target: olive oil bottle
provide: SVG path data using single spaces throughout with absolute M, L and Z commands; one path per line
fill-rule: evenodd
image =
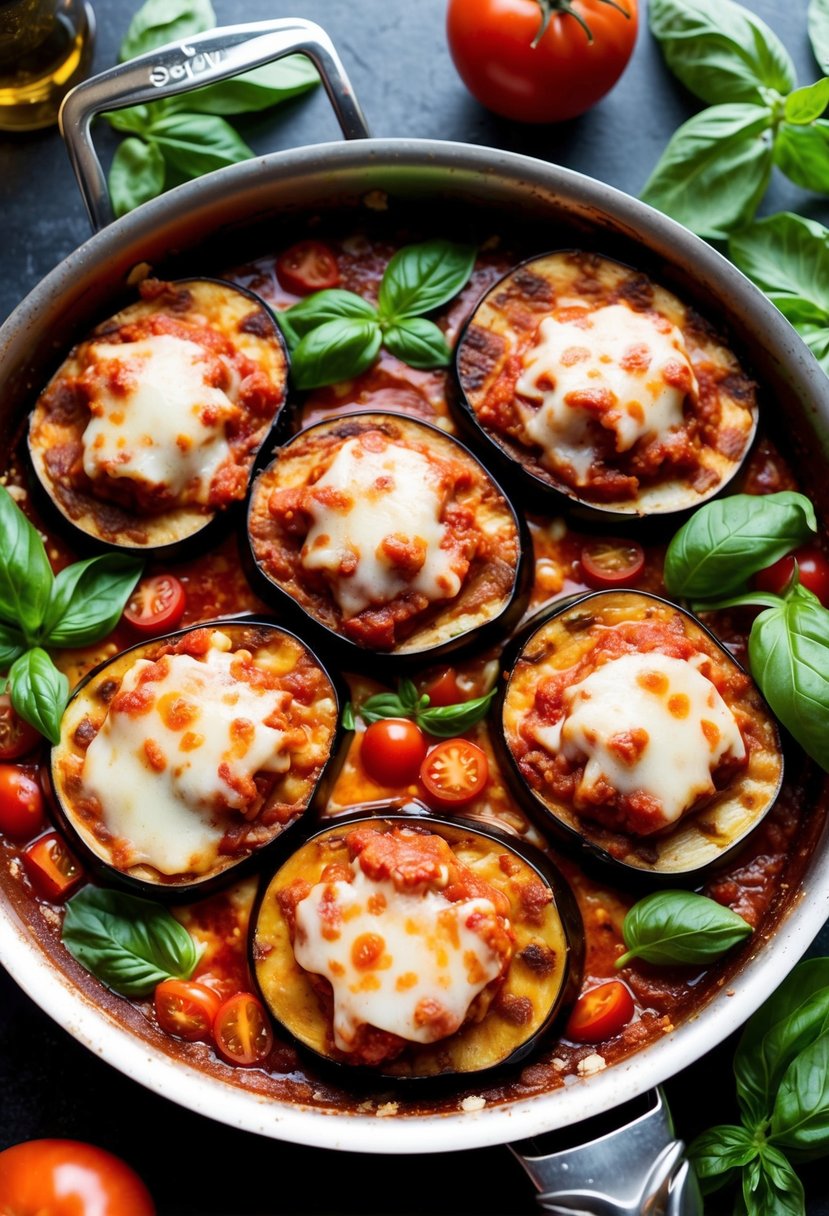
M 87 0 L 0 0 L 0 129 L 14 131 L 32 130 L 50 125 L 56 121 L 61 100 L 67 91 L 87 74 L 91 62 L 95 30 L 94 13 Z

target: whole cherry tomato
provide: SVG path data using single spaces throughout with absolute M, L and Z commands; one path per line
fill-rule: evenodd
M 791 578 L 795 560 L 797 560 L 800 583 L 815 594 L 825 607 L 829 607 L 829 559 L 821 550 L 814 546 L 804 546 L 774 563 L 754 576 L 754 586 L 759 590 L 772 592 L 778 594 L 783 591 Z
M 45 825 L 44 800 L 41 785 L 24 768 L 14 765 L 0 765 L 0 833 L 16 839 L 30 839 L 42 830 Z
M 430 751 L 420 766 L 420 780 L 430 799 L 440 805 L 454 806 L 468 802 L 483 790 L 488 780 L 488 763 L 486 753 L 477 745 L 463 738 L 453 738 L 442 741 Z
M 143 1182 L 126 1162 L 99 1147 L 79 1141 L 55 1139 L 41 1139 L 23 1142 L 0 1152 L 0 1212 L 23 1216 L 156 1216 L 156 1208 Z
M 427 752 L 427 742 L 420 728 L 412 720 L 401 718 L 389 718 L 376 721 L 369 725 L 362 737 L 360 754 L 363 766 L 369 777 L 380 785 L 398 787 L 409 784 L 417 778 L 421 763 Z
M 504 117 L 530 123 L 558 122 L 582 114 L 607 93 L 620 77 L 634 49 L 638 23 L 637 0 L 448 0 L 447 35 L 450 53 L 459 74 L 472 95 L 485 106 Z
M 575 1003 L 566 1026 L 565 1035 L 576 1042 L 596 1043 L 609 1039 L 618 1032 L 632 1019 L 635 1009 L 633 997 L 626 985 L 621 980 L 609 980 L 583 993 Z
M 173 978 L 160 982 L 154 990 L 154 1007 L 158 1025 L 168 1034 L 189 1041 L 209 1040 L 212 1035 L 213 1024 L 222 1002 L 220 996 L 212 989 L 196 981 Z
M 290 247 L 277 257 L 276 272 L 280 285 L 287 291 L 303 296 L 315 291 L 335 287 L 340 281 L 338 265 L 334 254 L 331 249 L 320 241 L 312 240 L 304 240 Z
M 176 628 L 181 621 L 186 605 L 186 591 L 180 580 L 174 576 L 165 574 L 142 577 L 133 592 L 124 611 L 124 618 L 138 632 L 145 635 L 156 635 Z

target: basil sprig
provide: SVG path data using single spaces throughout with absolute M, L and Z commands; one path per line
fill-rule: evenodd
M 782 43 L 763 21 L 733 0 L 650 0 L 649 23 L 670 69 L 690 91 L 710 106 L 681 126 L 674 134 L 644 188 L 641 198 L 708 239 L 722 239 L 752 221 L 767 188 L 774 165 L 799 186 L 824 194 L 829 193 L 829 124 L 822 117 L 829 102 L 829 77 L 798 89 L 794 64 Z M 810 33 L 816 57 L 825 71 L 829 71 L 829 17 L 827 0 L 811 0 Z
M 365 699 L 358 707 L 359 716 L 368 724 L 385 718 L 407 718 L 412 720 L 426 733 L 439 738 L 451 738 L 471 728 L 485 717 L 495 693 L 495 689 L 480 697 L 446 706 L 431 706 L 428 694 L 420 694 L 412 680 L 403 679 L 398 682 L 397 692 L 387 692 L 375 694 Z M 346 729 L 355 729 L 355 709 L 349 701 L 343 710 L 343 724 Z
M 732 910 L 702 895 L 682 890 L 658 891 L 638 901 L 626 914 L 623 924 L 623 936 L 627 951 L 614 962 L 617 970 L 638 957 L 655 964 L 706 964 L 719 957 L 752 933 L 752 926 Z
M 402 248 L 389 261 L 380 284 L 377 307 L 355 293 L 337 288 L 315 292 L 276 316 L 291 352 L 291 375 L 297 389 L 306 390 L 354 378 L 373 364 L 382 347 L 414 368 L 427 369 L 448 365 L 452 354 L 440 327 L 420 314 L 434 310 L 452 299 L 468 282 L 475 262 L 475 248 L 438 239 Z
M 54 743 L 59 741 L 59 725 L 69 692 L 67 677 L 58 671 L 46 649 L 88 646 L 104 638 L 117 623 L 140 576 L 143 563 L 122 554 L 103 555 L 73 564 L 54 575 L 41 537 L 5 488 L 0 487 L 0 535 L 5 539 L 0 549 L 0 687 L 9 687 L 12 704 L 18 714 Z
M 190 978 L 200 955 L 196 943 L 181 923 L 163 906 L 137 896 L 87 885 L 68 901 L 62 929 L 62 942 L 76 960 L 111 989 L 124 996 L 139 997 L 148 995 L 160 981 L 171 978 Z
M 739 1182 L 742 1197 L 741 1210 L 753 1216 L 805 1216 L 806 1209 L 803 1188 L 791 1164 L 825 1155 L 829 1152 L 829 959 L 821 958 L 801 962 L 747 1024 L 733 1058 L 741 1124 L 714 1126 L 695 1139 L 688 1150 L 705 1195 L 730 1182 Z
M 224 116 L 260 111 L 312 89 L 320 80 L 314 67 L 305 55 L 295 55 L 255 69 L 245 75 L 150 104 L 106 114 L 112 127 L 128 136 L 117 150 L 109 174 L 109 187 L 115 213 L 120 216 L 162 192 L 166 188 L 215 169 L 247 159 L 255 154 Z M 216 20 L 210 0 L 148 0 L 134 16 L 120 48 L 119 59 L 123 62 L 171 42 L 183 40 L 216 27 Z

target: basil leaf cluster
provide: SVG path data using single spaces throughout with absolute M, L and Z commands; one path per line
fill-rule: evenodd
M 753 932 L 752 926 L 736 913 L 713 900 L 699 894 L 683 890 L 666 890 L 653 893 L 634 904 L 625 916 L 622 929 L 626 952 L 615 961 L 618 970 L 637 957 L 658 965 L 686 964 L 706 964 L 721 956 Z
M 484 718 L 495 695 L 495 689 L 480 697 L 446 706 L 431 706 L 429 695 L 419 693 L 414 683 L 408 679 L 398 681 L 397 691 L 374 694 L 363 701 L 359 707 L 359 715 L 368 724 L 385 718 L 405 718 L 413 720 L 423 731 L 437 738 L 452 738 L 471 728 Z M 343 712 L 343 724 L 346 729 L 354 729 L 355 721 L 354 709 L 349 701 Z
M 666 589 L 674 596 L 690 599 L 695 612 L 745 605 L 764 607 L 751 626 L 748 649 L 751 671 L 773 712 L 804 750 L 825 770 L 829 772 L 829 612 L 813 593 L 798 583 L 797 570 L 782 595 L 756 591 L 750 587 L 750 577 L 800 545 L 818 530 L 813 506 L 803 495 L 788 491 L 767 495 L 736 495 L 705 504 L 685 523 L 668 546 L 664 570 Z
M 140 997 L 150 994 L 157 984 L 169 978 L 189 978 L 194 971 L 199 955 L 195 942 L 183 925 L 162 905 L 129 894 L 87 885 L 68 901 L 62 928 L 62 942 L 78 962 L 115 992 L 125 996 Z
M 98 642 L 115 627 L 140 576 L 143 563 L 126 555 L 108 554 L 72 564 L 54 575 L 41 537 L 6 489 L 0 487 L 0 596 L 0 687 L 9 689 L 14 710 L 55 744 L 59 739 L 59 725 L 69 692 L 67 677 L 57 669 L 45 648 L 77 648 Z
M 319 81 L 318 73 L 306 56 L 296 54 L 237 77 L 158 102 L 109 113 L 105 116 L 114 129 L 128 136 L 116 150 L 109 176 L 109 188 L 115 214 L 120 216 L 161 193 L 164 189 L 216 169 L 248 159 L 255 154 L 224 116 L 260 111 L 312 89 Z M 148 0 L 134 16 L 118 53 L 122 62 L 169 44 L 215 28 L 216 20 L 210 0 Z
M 714 1126 L 694 1140 L 688 1150 L 705 1195 L 730 1182 L 739 1184 L 743 1211 L 755 1216 L 806 1216 L 804 1191 L 792 1165 L 829 1154 L 829 958 L 819 958 L 800 963 L 772 996 L 747 1023 L 734 1056 L 734 1069 L 741 1124 Z
M 650 0 L 649 27 L 659 43 L 668 66 L 681 82 L 708 106 L 677 129 L 643 189 L 641 198 L 707 239 L 722 239 L 753 220 L 775 165 L 798 186 L 823 194 L 829 193 L 829 123 L 822 117 L 829 103 L 829 77 L 798 89 L 794 63 L 780 40 L 760 18 L 732 0 Z M 810 0 L 809 32 L 815 56 L 824 71 L 829 72 L 829 0 Z
M 303 391 L 357 377 L 374 363 L 382 346 L 413 368 L 428 369 L 448 365 L 452 354 L 440 327 L 420 314 L 434 310 L 453 298 L 467 283 L 474 267 L 475 248 L 438 239 L 402 248 L 389 261 L 380 284 L 377 307 L 355 293 L 337 288 L 325 289 L 308 296 L 286 310 L 275 315 L 291 352 L 291 375 L 296 387 Z

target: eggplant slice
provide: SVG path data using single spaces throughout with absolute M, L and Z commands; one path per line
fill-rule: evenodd
M 583 957 L 583 926 L 573 893 L 546 856 L 504 834 L 476 823 L 434 817 L 415 801 L 404 814 L 379 815 L 357 810 L 314 835 L 281 865 L 262 895 L 252 926 L 253 968 L 262 996 L 275 1019 L 297 1042 L 331 1064 L 385 1077 L 421 1079 L 480 1072 L 523 1059 L 539 1044 L 578 993 Z M 440 952 L 453 953 L 452 938 L 459 929 L 453 952 L 479 949 L 483 939 L 495 948 L 503 929 L 492 929 L 497 900 L 511 940 L 500 974 L 480 988 L 487 976 L 467 952 L 461 964 L 462 978 L 440 984 L 440 969 L 454 966 Z M 316 923 L 328 975 L 343 974 L 336 956 L 342 954 L 346 967 L 335 1004 L 330 979 L 301 967 L 294 950 L 310 947 L 304 926 Z M 388 1032 L 388 1024 L 433 1025 L 435 1034 L 448 1029 L 443 1019 L 454 1000 L 459 1027 L 429 1041 L 416 1041 Z M 466 937 L 469 909 L 453 913 L 467 898 L 470 878 L 475 898 L 486 901 L 487 930 L 474 946 Z M 335 907 L 338 900 L 348 909 L 339 946 Z M 392 1021 L 378 1031 L 369 1021 L 381 1006 Z M 468 979 L 480 990 L 466 1011 L 467 990 L 458 996 Z M 335 1024 L 357 1045 L 344 1050 L 335 1037 Z M 356 970 L 358 997 L 350 996 L 349 969 Z M 435 967 L 433 994 L 423 973 Z
M 532 578 L 531 545 L 526 526 L 492 476 L 462 444 L 431 424 L 393 413 L 368 412 L 316 423 L 302 430 L 276 452 L 273 460 L 254 479 L 248 513 L 249 575 L 260 595 L 284 613 L 294 613 L 298 624 L 344 661 L 358 666 L 379 653 L 399 669 L 506 637 L 523 615 Z
M 337 750 L 340 695 L 330 675 L 297 636 L 264 622 L 218 620 L 134 646 L 94 669 L 73 693 L 62 720 L 60 741 L 52 750 L 51 775 L 62 824 L 89 864 L 102 878 L 151 897 L 197 897 L 238 876 L 306 812 L 330 774 Z
M 284 343 L 275 321 L 258 296 L 221 280 L 197 279 L 174 282 L 144 281 L 140 299 L 100 325 L 70 353 L 39 398 L 30 419 L 28 445 L 34 473 L 62 524 L 70 524 L 76 542 L 159 556 L 174 556 L 186 540 L 210 543 L 208 527 L 245 498 L 256 454 L 275 424 L 286 399 L 288 363 Z
M 535 258 L 518 266 L 489 290 L 472 315 L 457 346 L 455 367 L 461 391 L 461 421 L 473 442 L 484 443 L 509 479 L 554 509 L 574 503 L 598 517 L 666 515 L 692 509 L 721 491 L 737 472 L 753 441 L 758 415 L 754 386 L 720 336 L 694 311 L 639 271 L 591 252 L 561 251 Z
M 495 738 L 517 795 L 542 828 L 565 844 L 632 877 L 695 880 L 744 840 L 774 804 L 783 778 L 783 756 L 776 722 L 750 677 L 699 620 L 670 602 L 644 593 L 621 590 L 596 593 L 540 613 L 515 638 L 502 656 L 503 685 L 495 706 Z

